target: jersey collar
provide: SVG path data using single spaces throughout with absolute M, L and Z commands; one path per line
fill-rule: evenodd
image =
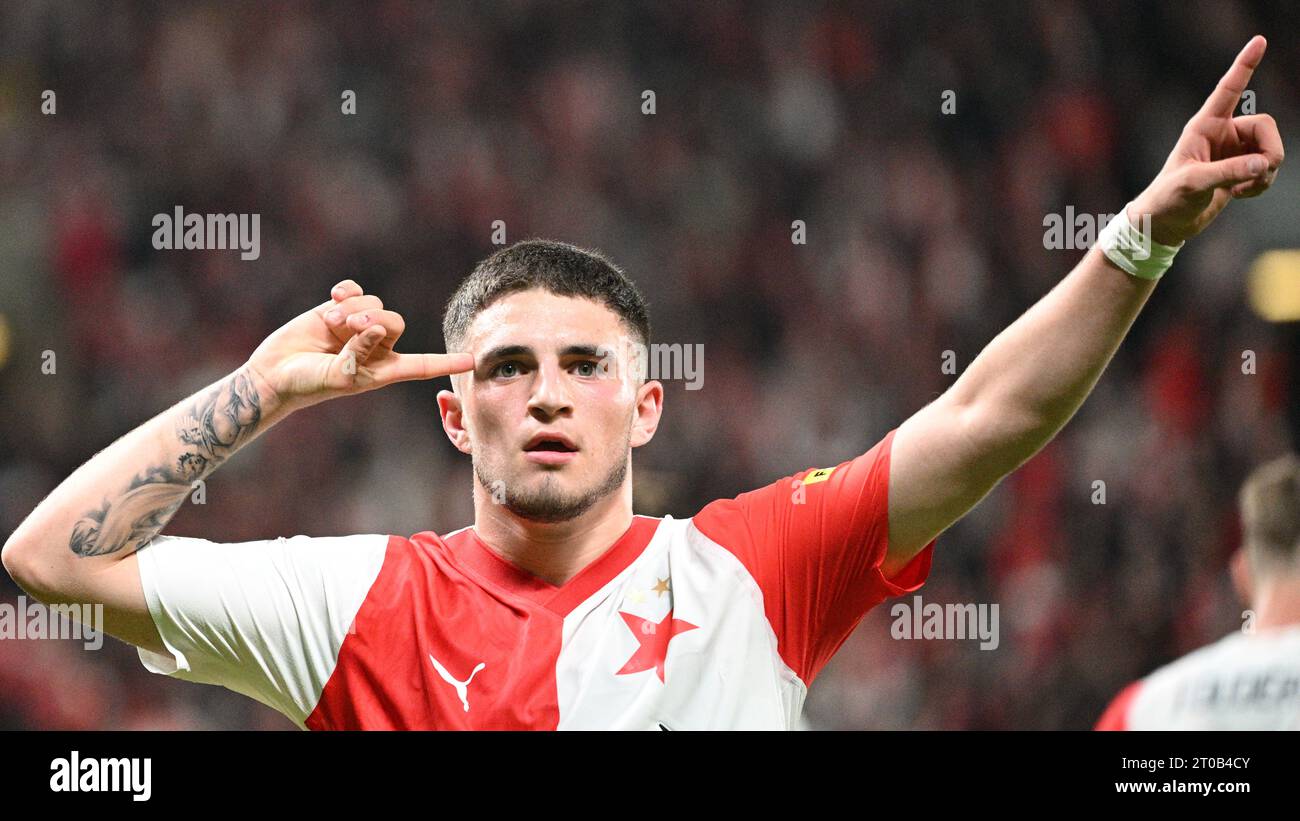
M 457 560 L 495 586 L 511 594 L 529 599 L 563 617 L 603 587 L 640 556 L 655 534 L 661 519 L 634 514 L 631 525 L 615 543 L 565 584 L 557 586 L 530 573 L 497 554 L 479 537 L 472 526 L 446 539 Z

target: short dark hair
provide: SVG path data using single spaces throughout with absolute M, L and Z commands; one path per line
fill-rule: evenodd
M 1294 454 L 1288 454 L 1263 465 L 1252 472 L 1241 489 L 1239 501 L 1245 547 L 1254 567 L 1259 570 L 1298 569 L 1297 562 L 1300 555 L 1296 547 L 1300 541 L 1300 459 Z
M 443 321 L 444 341 L 448 352 L 460 352 L 470 325 L 477 314 L 500 298 L 512 293 L 539 288 L 559 296 L 584 297 L 601 303 L 617 314 L 633 334 L 635 342 L 648 347 L 650 335 L 650 323 L 646 301 L 635 285 L 620 268 L 599 251 L 580 248 L 567 243 L 535 238 L 520 241 L 495 252 L 480 262 L 458 287 L 446 306 Z

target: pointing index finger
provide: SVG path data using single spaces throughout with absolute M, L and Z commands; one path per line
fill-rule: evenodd
M 1267 45 L 1265 38 L 1261 35 L 1256 35 L 1246 45 L 1237 56 L 1232 65 L 1219 82 L 1202 107 L 1200 114 L 1204 116 L 1227 118 L 1231 117 L 1242 94 L 1246 89 L 1255 69 L 1261 61 Z
M 389 382 L 430 379 L 474 370 L 474 357 L 468 353 L 426 354 L 411 354 L 397 354 L 393 363 L 384 374 L 385 380 Z

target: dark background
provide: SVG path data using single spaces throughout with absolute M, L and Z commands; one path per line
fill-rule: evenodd
M 954 381 L 940 370 L 942 352 L 953 351 L 959 368 L 1075 265 L 1081 251 L 1043 249 L 1044 217 L 1053 212 L 1115 213 L 1154 177 L 1182 127 L 1253 33 L 1269 37 L 1268 53 L 1250 88 L 1293 139 L 1299 70 L 1291 3 L 925 3 L 903 0 L 849 5 L 727 2 L 426 4 L 4 3 L 0 22 L 0 539 L 76 466 L 146 419 L 239 366 L 263 337 L 350 276 L 408 318 L 402 351 L 442 351 L 441 309 L 457 282 L 491 250 L 491 222 L 505 220 L 508 242 L 539 235 L 603 250 L 624 266 L 650 299 L 655 341 L 705 345 L 703 390 L 668 381 L 664 423 L 652 444 L 636 452 L 637 512 L 689 517 L 709 501 L 860 454 Z M 1088 728 L 1123 684 L 1241 625 L 1225 566 L 1238 541 L 1235 491 L 1252 466 L 1289 448 L 1290 332 L 1257 319 L 1244 303 L 1245 272 L 1258 252 L 1295 242 L 1296 175 L 1285 171 L 1266 196 L 1233 204 L 1205 235 L 1189 243 L 1081 412 L 1057 439 L 940 539 L 924 601 L 999 604 L 1002 642 L 991 652 L 972 641 L 893 641 L 887 604 L 871 612 L 811 689 L 805 717 L 812 728 Z M 206 505 L 186 504 L 164 532 L 228 542 L 295 534 L 446 532 L 472 523 L 470 463 L 445 440 L 433 401 L 445 381 L 407 384 L 309 409 L 277 427 L 208 479 Z M 289 728 L 288 720 L 235 693 L 147 674 L 131 648 L 110 638 L 97 653 L 74 641 L 0 641 L 0 728 Z M 151 218 L 179 205 L 188 212 L 261 214 L 261 259 L 242 262 L 235 251 L 154 251 Z M 40 114 L 42 90 L 57 92 L 57 115 Z M 340 113 L 342 90 L 357 92 L 356 116 Z M 807 222 L 807 245 L 790 243 L 794 219 Z M 956 91 L 957 114 L 940 113 L 943 90 Z M 641 114 L 643 90 L 656 92 L 656 114 Z M 1106 505 L 1091 503 L 1095 480 L 1106 482 Z M 57 373 L 41 374 L 45 350 L 56 353 Z M 1241 372 L 1245 350 L 1256 353 L 1257 373 Z M 0 577 L 2 601 L 20 591 Z

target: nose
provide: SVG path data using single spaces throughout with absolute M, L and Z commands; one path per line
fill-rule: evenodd
M 532 387 L 532 393 L 529 400 L 528 409 L 531 414 L 549 419 L 565 413 L 571 413 L 572 407 L 564 372 L 556 360 L 539 365 Z

